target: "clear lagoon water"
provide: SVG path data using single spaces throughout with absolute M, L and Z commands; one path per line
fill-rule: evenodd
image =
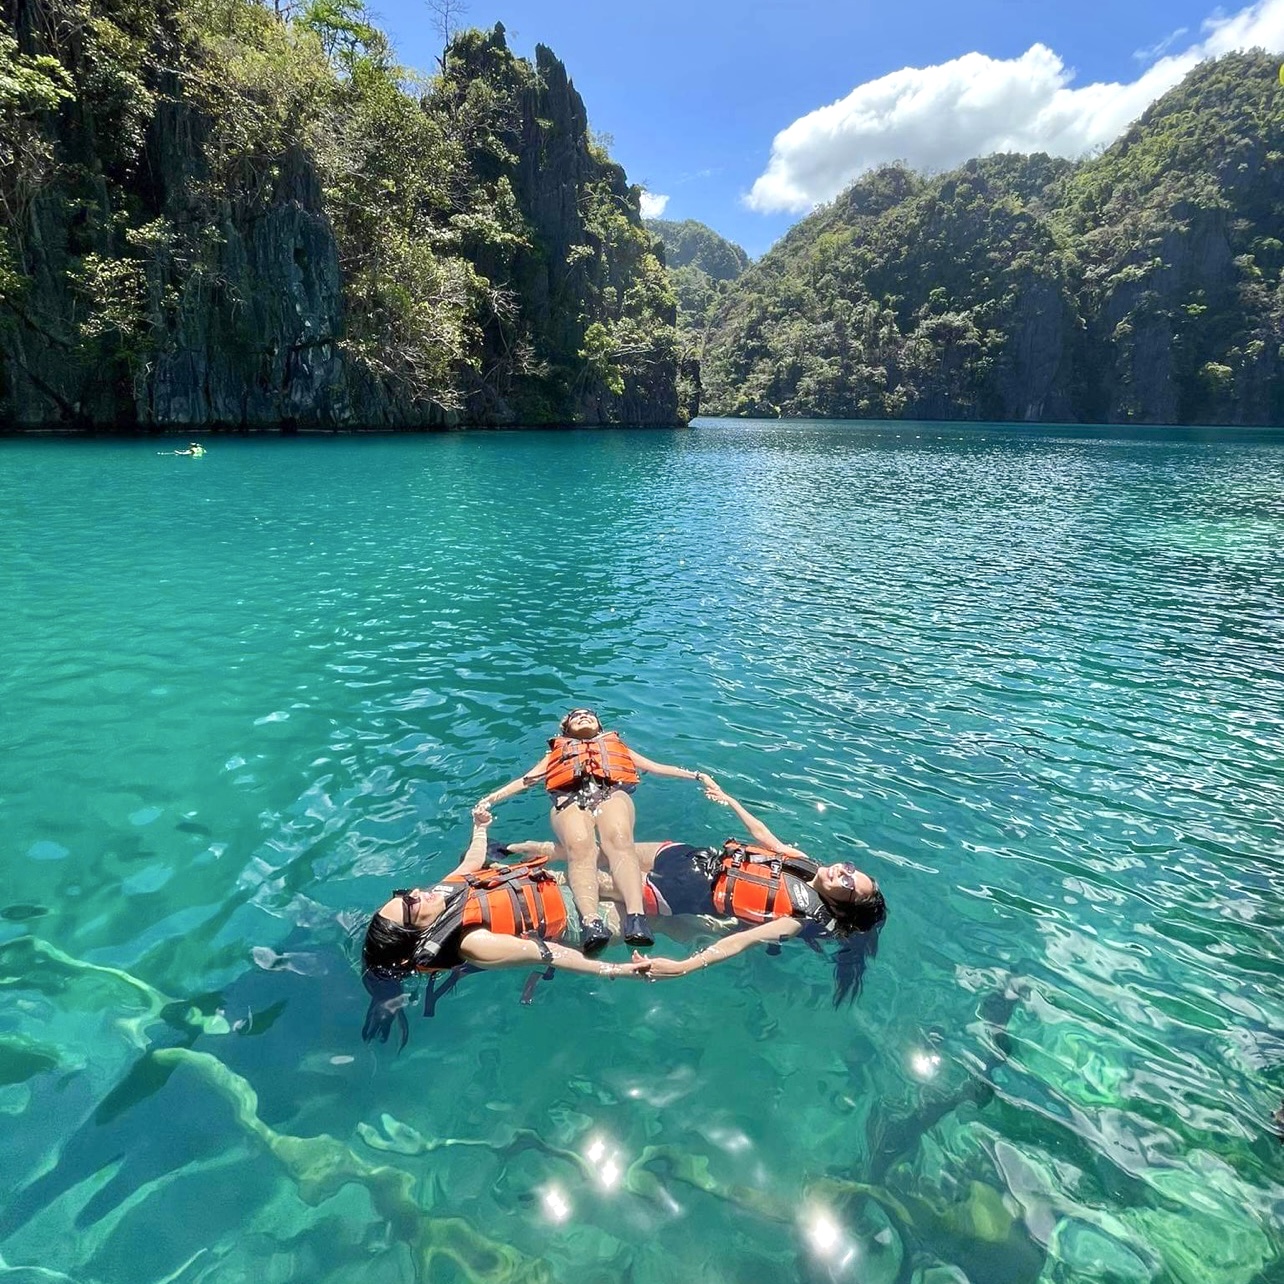
M 0 1284 L 229 1284 L 554 1281 L 1061 1284 L 1074 1280 L 1257 1284 L 1284 1279 L 1284 1153 L 1270 1120 L 1284 1090 L 1284 438 L 1267 434 L 705 421 L 688 432 L 506 432 L 366 439 L 210 439 L 206 459 L 164 457 L 150 441 L 0 441 Z M 646 755 L 706 769 L 813 855 L 855 860 L 883 883 L 891 912 L 857 1004 L 833 1010 L 829 961 L 797 943 L 659 986 L 561 975 L 521 1006 L 522 973 L 470 977 L 425 1020 L 412 1011 L 407 1049 L 361 1043 L 364 998 L 349 935 L 392 886 L 439 877 L 465 846 L 470 802 L 536 760 L 557 716 L 571 703 L 591 702 Z M 686 783 L 650 779 L 637 794 L 639 837 L 718 840 L 731 819 Z M 545 807 L 533 792 L 498 808 L 496 838 L 545 836 Z

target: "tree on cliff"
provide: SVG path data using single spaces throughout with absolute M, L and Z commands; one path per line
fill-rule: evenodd
M 438 57 L 439 69 L 445 73 L 446 55 L 450 45 L 459 32 L 464 17 L 470 8 L 466 0 L 425 0 L 434 29 L 438 35 L 443 51 Z

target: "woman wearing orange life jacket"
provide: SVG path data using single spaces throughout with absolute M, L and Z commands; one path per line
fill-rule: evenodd
M 719 847 L 700 847 L 676 842 L 636 844 L 637 855 L 645 875 L 644 904 L 664 932 L 677 939 L 688 939 L 701 932 L 725 929 L 728 918 L 745 926 L 683 961 L 650 955 L 652 979 L 680 976 L 735 956 L 758 943 L 774 944 L 804 933 L 809 941 L 835 937 L 842 943 L 834 958 L 834 1006 L 853 1000 L 859 992 L 866 964 L 877 952 L 878 933 L 886 916 L 886 905 L 876 882 L 853 865 L 844 862 L 823 866 L 777 838 L 765 824 L 711 781 L 705 790 L 708 798 L 734 809 L 753 839 L 749 843 L 731 839 Z M 515 842 L 505 849 L 512 855 L 558 857 L 553 844 Z M 603 873 L 599 892 L 605 900 L 620 901 L 619 892 Z
M 643 772 L 712 784 L 710 778 L 696 771 L 655 762 L 628 748 L 616 732 L 604 730 L 595 711 L 579 707 L 565 715 L 545 757 L 521 776 L 482 798 L 477 806 L 489 807 L 541 781 L 549 791 L 552 803 L 549 822 L 567 862 L 568 878 L 583 927 L 580 946 L 586 954 L 595 954 L 609 942 L 611 934 L 601 919 L 598 907 L 597 863 L 599 844 L 624 907 L 623 939 L 631 945 L 654 944 L 643 910 L 643 882 L 634 845 L 635 812 L 631 795 Z
M 608 978 L 645 975 L 649 965 L 642 958 L 626 964 L 606 964 L 555 942 L 567 927 L 568 917 L 558 883 L 542 869 L 542 858 L 511 867 L 486 869 L 486 831 L 493 818 L 485 807 L 474 808 L 472 840 L 459 865 L 432 888 L 398 889 L 370 920 L 362 949 L 363 980 L 372 997 L 362 1037 L 386 1040 L 394 1020 L 401 1027 L 403 1046 L 407 1035 L 401 980 L 414 973 L 445 973 L 466 964 L 476 968 L 549 967 Z

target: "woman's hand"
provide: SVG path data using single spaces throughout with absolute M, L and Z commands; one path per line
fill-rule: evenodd
M 631 976 L 644 979 L 651 979 L 649 974 L 652 966 L 652 960 L 635 950 L 631 962 L 623 964 L 604 964 L 601 975 L 607 976 L 613 979 L 618 976 Z
M 669 979 L 685 975 L 688 970 L 685 963 L 660 956 L 651 956 L 647 961 L 650 967 L 649 974 L 649 979 Z M 644 958 L 635 950 L 634 955 L 635 961 Z
M 733 802 L 732 798 L 710 777 L 705 776 L 700 783 L 704 784 L 706 797 L 711 801 L 724 805 L 730 806 Z
M 484 802 L 479 802 L 472 809 L 472 819 L 475 826 L 485 827 L 491 824 L 493 820 L 493 816 L 488 805 Z

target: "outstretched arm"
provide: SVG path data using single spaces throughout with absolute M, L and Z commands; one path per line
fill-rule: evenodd
M 547 758 L 543 759 L 521 776 L 511 781 L 500 788 L 489 793 L 479 800 L 478 806 L 488 808 L 524 790 L 543 778 L 547 772 Z
M 804 924 L 798 919 L 784 919 L 765 922 L 747 930 L 725 938 L 681 961 L 650 955 L 651 975 L 658 979 L 681 976 L 733 957 L 760 943 L 775 942 L 795 936 Z M 635 951 L 635 961 L 643 957 Z
M 472 809 L 473 829 L 470 843 L 459 864 L 452 873 L 456 875 L 475 873 L 484 866 L 487 854 L 487 829 L 494 819 L 487 807 L 480 804 Z
M 738 816 L 745 825 L 753 839 L 758 843 L 782 855 L 801 855 L 800 850 L 780 841 L 762 821 L 751 813 L 739 802 L 715 784 L 706 787 L 706 796 L 711 800 L 730 807 Z
M 577 951 L 556 943 L 498 935 L 484 928 L 476 928 L 465 935 L 459 946 L 460 955 L 479 968 L 488 969 L 552 966 L 560 970 L 598 976 L 610 979 L 621 976 L 639 977 L 647 973 L 651 963 L 640 955 L 632 962 L 624 964 L 609 963 L 596 959 L 589 959 Z
M 630 749 L 629 752 L 638 770 L 666 777 L 691 780 L 698 780 L 707 785 L 712 784 L 712 779 L 703 773 L 693 770 L 655 762 L 638 753 L 636 750 Z

